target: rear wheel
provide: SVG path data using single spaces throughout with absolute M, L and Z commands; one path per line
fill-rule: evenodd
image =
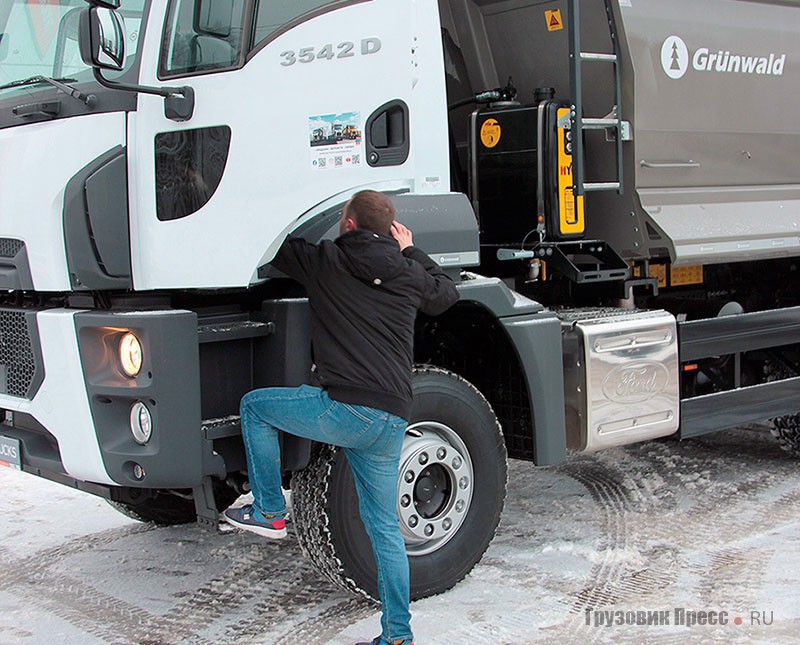
M 489 404 L 476 388 L 455 374 L 438 368 L 425 367 L 415 371 L 413 382 L 414 400 L 410 421 L 401 455 L 398 483 L 398 515 L 409 558 L 412 598 L 416 599 L 445 591 L 465 577 L 482 556 L 494 535 L 504 503 L 507 471 L 505 446 L 499 424 Z M 376 567 L 370 543 L 360 518 L 352 474 L 343 451 L 322 445 L 309 466 L 295 475 L 293 482 L 295 528 L 301 545 L 308 556 L 329 579 L 350 590 L 377 599 Z
M 782 448 L 796 457 L 800 457 L 800 413 L 776 418 L 771 420 L 771 432 L 777 439 Z

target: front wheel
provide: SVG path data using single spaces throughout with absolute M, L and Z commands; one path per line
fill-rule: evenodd
M 414 403 L 400 459 L 397 512 L 409 559 L 412 600 L 443 592 L 464 578 L 480 559 L 494 536 L 505 500 L 507 470 L 505 446 L 500 426 L 489 404 L 477 389 L 456 374 L 437 368 L 426 367 L 415 370 L 413 381 Z M 347 589 L 377 599 L 377 570 L 370 543 L 360 518 L 353 477 L 343 451 L 323 445 L 309 465 L 294 476 L 293 484 L 295 529 L 304 552 L 329 579 Z

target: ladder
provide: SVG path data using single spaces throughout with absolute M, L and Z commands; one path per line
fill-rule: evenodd
M 623 168 L 623 139 L 625 124 L 622 117 L 621 86 L 621 51 L 612 4 L 614 0 L 604 0 L 612 44 L 613 44 L 614 54 L 583 52 L 581 44 L 580 10 L 581 0 L 568 0 L 569 12 L 570 70 L 572 93 L 571 115 L 573 138 L 573 166 L 574 194 L 576 199 L 583 196 L 588 192 L 607 191 L 616 191 L 622 195 L 624 191 Z M 583 112 L 583 63 L 602 64 L 612 64 L 614 68 L 616 106 L 614 115 L 601 118 L 585 118 Z M 613 128 L 616 132 L 617 180 L 604 182 L 586 182 L 585 177 L 584 146 L 583 132 L 587 130 L 600 130 Z

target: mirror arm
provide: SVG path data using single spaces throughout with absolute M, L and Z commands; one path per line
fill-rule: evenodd
M 95 79 L 103 86 L 110 89 L 142 93 L 161 96 L 165 98 L 165 116 L 174 121 L 186 121 L 192 118 L 194 107 L 194 90 L 191 86 L 173 87 L 154 87 L 131 84 L 118 83 L 110 81 L 103 76 L 100 69 L 96 67 L 93 70 Z

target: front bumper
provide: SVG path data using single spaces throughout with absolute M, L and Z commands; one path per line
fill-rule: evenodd
M 27 391 L 6 389 L 0 396 L 0 408 L 12 412 L 0 429 L 1 433 L 21 440 L 23 468 L 54 479 L 67 478 L 96 484 L 156 488 L 190 488 L 200 485 L 205 474 L 224 473 L 224 464 L 215 462 L 213 451 L 201 432 L 201 403 L 197 316 L 189 311 L 105 312 L 57 309 L 35 312 L 35 324 L 28 324 L 34 356 L 35 374 Z M 124 377 L 117 364 L 117 342 L 126 331 L 133 331 L 143 343 L 143 366 L 137 378 Z M 136 401 L 144 402 L 153 418 L 153 436 L 145 446 L 135 442 L 130 429 L 130 408 Z M 20 373 L 19 366 L 5 365 L 0 373 Z M 16 356 L 28 357 L 23 351 Z

